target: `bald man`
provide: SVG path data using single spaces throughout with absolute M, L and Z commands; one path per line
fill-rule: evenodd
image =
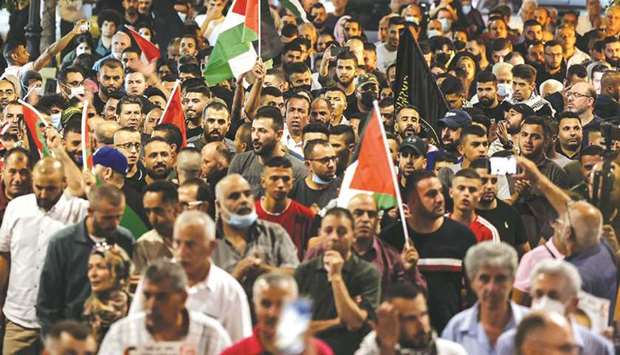
M 516 342 L 515 346 L 519 355 L 543 355 L 556 353 L 558 349 L 572 349 L 568 352 L 561 352 L 573 354 L 579 353 L 579 349 L 575 339 L 571 330 L 571 326 L 565 317 L 557 313 L 549 313 L 538 311 L 530 314 L 523 318 L 517 329 Z
M 200 151 L 194 148 L 185 148 L 178 153 L 176 161 L 176 170 L 178 182 L 178 185 L 182 185 L 185 181 L 200 178 L 201 174 L 201 155 Z
M 249 304 L 243 288 L 232 276 L 211 262 L 211 256 L 216 246 L 216 230 L 214 221 L 206 214 L 200 211 L 185 211 L 178 216 L 175 222 L 173 235 L 174 243 L 173 252 L 175 260 L 181 264 L 188 278 L 188 298 L 185 306 L 191 311 L 201 312 L 218 320 L 230 336 L 232 341 L 237 341 L 252 334 L 252 328 Z M 133 314 L 143 312 L 143 295 L 141 291 L 142 283 L 140 283 L 139 288 L 136 292 L 129 313 Z
M 88 202 L 64 193 L 67 184 L 63 164 L 59 161 L 49 157 L 38 161 L 33 170 L 33 193 L 17 197 L 8 204 L 0 230 L 0 287 L 7 291 L 4 301 L 3 313 L 6 318 L 5 323 L 4 354 L 27 353 L 39 353 L 41 349 L 39 332 L 40 325 L 35 312 L 40 276 L 43 266 L 50 237 L 65 226 L 82 220 L 87 214 Z

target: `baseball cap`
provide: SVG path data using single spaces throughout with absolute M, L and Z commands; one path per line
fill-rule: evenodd
M 410 148 L 414 150 L 419 156 L 426 156 L 428 149 L 428 145 L 422 138 L 415 136 L 409 136 L 404 139 L 401 143 L 399 147 L 399 152 L 404 150 L 406 148 Z
M 439 120 L 439 125 L 444 125 L 450 128 L 462 128 L 470 125 L 472 120 L 470 115 L 466 111 L 460 110 L 449 110 L 444 116 L 444 117 Z
M 535 115 L 535 111 L 529 106 L 523 103 L 519 103 L 510 106 L 509 109 L 513 109 L 518 112 L 522 114 L 523 118 L 524 119 L 531 116 Z
M 365 74 L 358 76 L 356 80 L 356 86 L 358 89 L 361 88 L 366 85 L 370 84 L 374 84 L 378 87 L 379 87 L 379 83 L 375 75 L 371 74 Z
M 93 164 L 99 164 L 105 167 L 109 167 L 114 171 L 123 175 L 126 175 L 128 167 L 128 162 L 126 157 L 120 152 L 116 149 L 108 146 L 103 146 L 95 151 L 93 155 Z

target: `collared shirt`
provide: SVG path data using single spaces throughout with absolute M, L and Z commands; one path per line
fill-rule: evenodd
M 607 339 L 573 322 L 572 323 L 574 340 L 576 344 L 580 346 L 584 354 L 593 355 L 612 355 L 615 353 L 611 342 Z M 514 348 L 515 343 L 516 329 L 512 329 L 503 333 L 498 339 L 496 348 L 497 352 L 497 355 L 512 355 L 516 352 Z
M 483 354 L 496 355 L 496 348 L 491 344 L 483 327 L 479 320 L 479 304 L 477 301 L 472 307 L 461 312 L 452 318 L 442 333 L 441 337 L 458 343 L 464 347 L 468 354 L 485 355 Z M 504 328 L 502 332 L 515 328 L 529 310 L 517 304 L 510 302 L 511 318 Z
M 154 260 L 162 258 L 171 259 L 173 256 L 173 250 L 171 246 L 166 244 L 162 236 L 154 229 L 152 229 L 141 236 L 137 240 L 133 254 L 132 259 L 135 268 L 134 271 L 135 274 L 141 274 L 148 264 Z
M 222 352 L 222 355 L 260 355 L 267 354 L 260 340 L 258 333 L 258 328 L 255 328 L 251 335 L 251 336 L 244 338 Z M 310 353 L 320 355 L 333 355 L 333 352 L 329 346 L 320 340 L 315 338 L 310 338 L 310 346 L 314 348 L 314 351 L 310 351 Z
M 283 267 L 294 268 L 299 264 L 299 260 L 297 256 L 297 250 L 288 234 L 284 228 L 278 224 L 258 219 L 247 231 L 247 244 L 245 250 L 241 253 L 229 242 L 223 234 L 223 230 L 219 227 L 217 237 L 219 240 L 212 256 L 214 263 L 231 274 L 239 261 L 249 256 L 257 256 L 270 265 L 281 268 Z
M 103 355 L 115 355 L 128 353 L 132 348 L 137 349 L 148 346 L 164 343 L 156 341 L 146 327 L 146 313 L 138 313 L 124 318 L 113 324 L 103 340 L 98 354 Z M 182 342 L 182 347 L 186 352 L 180 352 L 183 353 L 201 355 L 218 355 L 227 347 L 231 344 L 230 338 L 226 332 L 217 321 L 197 312 L 191 311 L 187 312 L 189 319 L 188 334 L 178 341 Z
M 284 131 L 281 139 L 281 143 L 290 151 L 288 152 L 294 153 L 298 156 L 303 157 L 303 139 L 298 142 L 295 141 L 287 128 L 285 126 Z
M 553 242 L 553 239 L 549 239 L 544 245 L 540 245 L 524 254 L 519 263 L 516 273 L 513 287 L 525 293 L 529 294 L 530 290 L 530 275 L 534 267 L 543 260 L 552 259 L 557 259 L 561 260 L 564 259 L 564 255 L 557 249 Z
M 573 65 L 579 64 L 583 64 L 586 61 L 590 60 L 591 58 L 589 55 L 582 51 L 578 48 L 575 48 L 575 52 L 573 54 L 568 60 L 567 64 L 567 68 L 569 68 Z
M 439 338 L 434 338 L 434 348 L 427 352 L 410 352 L 413 354 L 425 354 L 448 355 L 467 355 L 467 353 L 462 346 L 454 342 Z M 355 355 L 380 355 L 381 351 L 376 340 L 376 332 L 372 330 L 364 339 L 361 344 L 359 349 L 355 353 Z M 395 344 L 395 354 L 400 354 L 401 347 L 400 344 Z M 436 350 L 436 352 L 432 352 L 432 350 Z
M 76 223 L 85 217 L 87 212 L 88 201 L 63 193 L 58 201 L 48 212 L 39 208 L 34 193 L 18 197 L 8 204 L 0 231 L 0 252 L 11 254 L 11 262 L 7 295 L 3 310 L 5 315 L 10 321 L 27 328 L 39 328 L 35 307 L 37 299 L 40 277 L 45 260 L 48 244 L 52 235 L 69 224 Z
M 188 297 L 185 305 L 188 310 L 204 314 L 219 321 L 229 335 L 233 343 L 251 335 L 252 331 L 250 308 L 248 303 L 248 299 L 241 285 L 229 274 L 212 263 L 206 279 L 192 286 L 187 288 Z M 129 311 L 129 315 L 137 314 L 144 311 L 143 303 L 144 297 L 142 292 L 143 286 L 143 278 L 138 285 Z

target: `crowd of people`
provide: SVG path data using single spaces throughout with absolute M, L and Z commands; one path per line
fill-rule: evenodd
M 356 1 L 332 0 L 329 13 L 322 1 L 280 1 L 269 10 L 282 49 L 272 58 L 257 59 L 251 70 L 209 86 L 204 74 L 219 37 L 231 30 L 226 19 L 231 0 L 139 0 L 99 1 L 86 19 L 68 2 L 59 2 L 61 38 L 32 58 L 22 37 L 30 1 L 9 1 L 11 31 L 1 47 L 5 63 L 0 66 L 0 295 L 3 354 L 483 354 L 613 354 L 614 326 L 620 315 L 617 305 L 620 220 L 620 4 L 602 8 L 599 0 L 588 0 L 585 12 L 562 11 L 525 0 L 520 5 L 462 0 L 376 2 L 371 15 L 355 10 Z M 337 204 L 346 170 L 354 161 L 373 109 L 380 114 L 402 204 L 385 210 L 373 195 L 362 193 Z M 439 117 L 421 117 L 426 102 L 404 104 L 393 97 L 402 79 L 396 65 L 403 38 L 414 38 L 448 107 Z M 179 89 L 185 124 L 161 123 Z M 160 48 L 160 59 L 148 62 L 130 29 Z

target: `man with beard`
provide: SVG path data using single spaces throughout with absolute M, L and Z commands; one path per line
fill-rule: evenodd
M 582 130 L 583 144 L 584 147 L 589 145 L 589 133 L 597 129 L 602 121 L 594 112 L 595 104 L 598 106 L 599 101 L 605 101 L 603 95 L 597 96 L 592 84 L 584 81 L 582 82 L 578 82 L 568 88 L 563 94 L 566 105 L 565 109 L 576 114 L 579 118 Z
M 82 167 L 82 153 L 81 118 L 82 114 L 80 112 L 71 115 L 64 125 L 63 134 L 63 139 L 62 139 L 65 150 L 72 161 L 80 168 Z
M 396 62 L 396 57 L 400 39 L 400 33 L 403 28 L 405 28 L 405 22 L 403 18 L 399 16 L 395 16 L 388 20 L 388 34 L 387 41 L 379 44 L 376 49 L 377 55 L 377 66 L 380 71 L 385 72 L 388 66 Z
M 17 101 L 18 96 L 17 89 L 16 91 L 14 84 L 9 80 L 5 78 L 0 79 L 0 111 L 4 111 L 5 107 L 11 102 Z
M 324 242 L 325 253 L 300 265 L 294 272 L 302 296 L 308 297 L 314 301 L 310 328 L 315 330 L 318 338 L 326 342 L 333 350 L 335 354 L 351 354 L 358 348 L 363 336 L 370 330 L 367 321 L 380 299 L 380 290 L 381 276 L 373 265 L 357 256 L 351 248 L 354 241 L 354 222 L 352 214 L 344 208 L 336 207 L 328 210 L 322 220 L 319 235 Z
M 125 178 L 126 183 L 138 191 L 142 191 L 144 184 L 145 172 L 140 160 L 142 148 L 142 141 L 140 132 L 129 128 L 122 128 L 114 133 L 114 147 L 120 151 L 127 159 L 128 166 Z
M 187 143 L 195 143 L 201 140 L 203 133 L 203 113 L 208 102 L 211 97 L 211 94 L 207 87 L 203 86 L 193 86 L 184 90 L 183 95 L 182 102 L 185 119 L 187 123 Z M 200 149 L 202 147 L 196 147 Z
M 357 109 L 358 113 L 366 114 L 372 110 L 373 106 L 373 102 L 378 99 L 379 93 L 379 84 L 377 79 L 374 75 L 370 74 L 365 74 L 356 77 L 356 93 Z
M 527 181 L 517 178 L 512 181 L 512 196 L 513 206 L 519 211 L 526 227 L 526 234 L 531 245 L 538 245 L 541 238 L 548 239 L 552 233 L 551 223 L 557 216 L 547 200 L 538 189 L 529 186 Z M 531 116 L 523 121 L 519 135 L 519 146 L 521 155 L 534 162 L 540 171 L 555 184 L 563 188 L 567 187 L 567 177 L 565 171 L 545 156 L 545 147 L 551 138 L 551 133 L 544 122 L 544 118 L 537 116 Z
M 324 25 L 327 18 L 327 13 L 325 8 L 323 4 L 319 2 L 317 2 L 312 5 L 308 18 L 314 25 L 319 33 L 326 33 L 330 32 L 324 29 Z
M 558 121 L 558 140 L 555 148 L 557 152 L 572 160 L 578 160 L 580 155 L 583 139 L 583 133 L 581 124 L 578 114 L 571 112 L 564 112 L 559 114 L 556 118 Z
M 317 212 L 324 207 L 333 199 L 337 197 L 341 181 L 336 175 L 337 156 L 333 147 L 326 140 L 316 139 L 307 143 L 304 148 L 305 165 L 308 170 L 308 175 L 303 179 L 297 180 L 291 194 L 292 198 L 304 205 L 312 208 Z
M 563 55 L 563 51 L 561 43 L 555 40 L 544 43 L 544 66 L 538 70 L 537 81 L 536 79 L 537 86 L 550 79 L 554 79 L 563 82 L 566 76 L 567 67 Z
M 544 40 L 543 26 L 538 22 L 534 19 L 530 19 L 525 21 L 523 25 L 523 41 L 515 45 L 515 51 L 517 51 L 525 57 L 527 53 L 527 49 L 534 43 Z
M 33 170 L 33 193 L 21 196 L 12 200 L 7 207 L 0 232 L 0 282 L 3 290 L 7 290 L 3 310 L 5 318 L 5 333 L 3 349 L 8 353 L 17 353 L 21 351 L 37 353 L 40 346 L 39 330 L 40 324 L 33 312 L 37 297 L 36 290 L 39 286 L 40 274 L 44 261 L 48 242 L 53 234 L 69 224 L 77 223 L 86 215 L 88 203 L 84 200 L 76 198 L 64 192 L 67 185 L 63 164 L 59 161 L 48 157 L 38 161 Z M 35 254 L 32 250 L 39 250 Z
M 144 210 L 149 222 L 153 229 L 141 235 L 136 243 L 134 252 L 132 256 L 132 260 L 134 267 L 134 274 L 140 275 L 149 263 L 160 258 L 165 258 L 170 259 L 174 256 L 172 252 L 173 248 L 172 237 L 174 222 L 176 218 L 181 212 L 178 195 L 177 187 L 171 182 L 163 180 L 159 180 L 147 185 L 143 198 Z
M 466 251 L 476 243 L 476 239 L 472 232 L 467 227 L 444 216 L 445 212 L 445 201 L 441 182 L 433 173 L 424 170 L 414 172 L 408 180 L 405 197 L 410 214 L 406 217 L 409 234 L 419 255 L 418 267 L 427 281 L 429 298 L 429 313 L 434 330 L 441 331 L 452 317 L 460 310 L 463 303 L 462 292 L 465 288 L 463 277 L 463 261 Z M 401 234 L 400 239 L 402 245 L 404 238 Z M 398 238 L 397 234 L 392 236 Z
M 277 338 L 276 332 L 285 306 L 295 301 L 298 297 L 298 289 L 296 281 L 292 276 L 281 273 L 269 273 L 260 276 L 253 285 L 253 299 L 256 316 L 256 325 L 252 335 L 239 341 L 222 352 L 222 355 L 247 355 L 276 354 L 280 353 L 279 348 L 276 344 Z M 304 341 L 304 348 L 299 352 L 303 354 L 332 355 L 333 351 L 322 341 L 313 337 L 306 337 Z
M 89 206 L 86 218 L 77 223 L 58 231 L 51 237 L 41 274 L 36 307 L 37 316 L 44 335 L 51 325 L 62 319 L 82 319 L 83 310 L 82 306 L 90 294 L 90 284 L 88 278 L 88 261 L 93 248 L 104 246 L 122 249 L 127 255 L 131 255 L 133 251 L 133 236 L 130 231 L 120 226 L 120 221 L 125 209 L 125 199 L 123 193 L 112 185 L 103 184 L 95 187 L 88 194 Z
M 145 184 L 148 185 L 157 180 L 166 180 L 172 171 L 173 169 L 173 159 L 172 146 L 165 139 L 158 137 L 152 137 L 145 142 L 144 147 L 144 154 L 142 161 L 146 174 L 144 181 Z
M 297 256 L 301 260 L 305 252 L 307 243 L 311 236 L 310 231 L 315 215 L 314 211 L 288 196 L 293 187 L 293 171 L 290 161 L 283 157 L 275 157 L 266 162 L 261 182 L 264 192 L 263 196 L 255 202 L 255 207 L 258 217 L 262 220 L 280 224 L 288 233 L 297 249 Z
M 349 166 L 350 158 L 353 153 L 353 149 L 355 148 L 355 134 L 351 126 L 342 124 L 330 127 L 328 140 L 335 151 L 338 158 L 336 171 L 336 175 L 342 178 L 347 167 Z
M 252 122 L 252 129 L 251 133 L 253 150 L 235 155 L 230 164 L 228 171 L 229 174 L 237 173 L 242 175 L 250 184 L 255 195 L 261 195 L 262 188 L 260 184 L 264 163 L 273 157 L 278 156 L 285 156 L 292 164 L 295 181 L 300 181 L 304 179 L 306 175 L 306 168 L 301 161 L 285 151 L 281 143 L 284 123 L 280 110 L 274 107 L 265 106 L 259 109 L 256 114 L 256 118 Z
M 518 142 L 518 136 L 523 120 L 535 114 L 534 110 L 525 104 L 521 103 L 521 104 L 509 105 L 505 115 L 505 119 L 498 124 L 497 139 L 490 143 L 489 154 L 490 156 L 498 152 L 504 150 L 513 150 L 513 148 Z
M 356 355 L 395 354 L 402 352 L 421 354 L 454 355 L 463 355 L 467 354 L 461 345 L 448 340 L 438 338 L 432 329 L 428 309 L 427 301 L 424 291 L 419 287 L 405 283 L 394 285 L 385 291 L 383 301 L 376 312 L 377 317 L 376 328 L 365 337 Z
M 465 168 L 458 171 L 452 180 L 449 194 L 453 201 L 453 207 L 452 212 L 448 214 L 448 217 L 468 227 L 474 234 L 478 242 L 490 241 L 499 242 L 500 238 L 497 229 L 488 221 L 476 214 L 476 208 L 480 200 L 481 188 L 481 178 L 476 172 L 469 168 Z
M 441 150 L 447 152 L 456 156 L 461 157 L 458 148 L 463 128 L 470 126 L 472 121 L 471 116 L 466 111 L 458 110 L 449 110 L 439 121 L 439 126 L 441 129 L 441 140 L 442 146 Z M 429 165 L 434 165 L 434 153 L 429 154 Z
M 131 40 L 128 34 L 121 31 L 117 31 L 112 38 L 111 50 L 110 54 L 100 59 L 94 64 L 92 69 L 98 72 L 101 65 L 106 59 L 113 58 L 119 60 L 121 59 L 122 54 L 125 49 L 129 48 L 131 44 Z
M 216 142 L 223 142 L 229 151 L 233 153 L 235 152 L 234 142 L 230 139 L 226 137 L 231 125 L 230 114 L 226 105 L 223 101 L 217 100 L 213 100 L 204 108 L 203 127 L 203 133 L 199 140 L 195 142 L 197 148 L 202 149 L 207 143 Z
M 474 107 L 482 110 L 486 116 L 498 122 L 504 120 L 506 111 L 508 111 L 510 105 L 506 101 L 502 100 L 500 101 L 497 91 L 497 78 L 493 73 L 486 71 L 482 71 L 477 75 L 476 94 L 478 98 L 478 102 L 473 105 Z
M 521 256 L 531 249 L 526 237 L 523 223 L 517 210 L 497 197 L 498 189 L 498 176 L 491 174 L 489 158 L 481 158 L 473 161 L 470 167 L 480 176 L 481 184 L 481 190 L 479 202 L 476 207 L 476 213 L 483 218 L 490 222 L 498 231 L 500 240 L 513 246 L 517 251 L 519 256 Z
M 510 301 L 510 293 L 515 277 L 515 273 L 517 266 L 517 255 L 513 248 L 503 243 L 484 242 L 470 248 L 467 252 L 465 259 L 465 267 L 472 289 L 477 297 L 477 301 L 472 307 L 461 312 L 452 318 L 442 333 L 441 337 L 461 344 L 469 354 L 495 354 L 495 348 L 498 337 L 505 331 L 515 328 L 529 310 Z
M 136 25 L 140 17 L 138 10 L 139 2 L 138 0 L 122 0 L 122 6 L 124 10 L 124 21 L 127 25 L 134 26 Z
M 287 151 L 294 153 L 298 156 L 303 157 L 303 143 L 302 138 L 303 128 L 307 125 L 309 120 L 310 100 L 305 95 L 299 94 L 293 94 L 286 102 L 286 125 L 283 134 L 281 144 L 289 150 Z
M 32 188 L 32 165 L 30 156 L 28 151 L 20 147 L 14 147 L 6 152 L 1 173 L 0 194 L 0 225 L 8 204 L 12 200 L 20 196 L 30 193 Z
M 605 61 L 608 63 L 616 70 L 620 69 L 620 39 L 615 36 L 608 36 L 603 41 L 604 45 L 604 49 Z
M 353 54 L 348 51 L 344 51 L 338 55 L 336 59 L 336 64 L 335 79 L 338 88 L 339 88 L 345 93 L 347 105 L 344 114 L 347 118 L 357 112 L 357 104 L 355 80 L 354 80 L 357 73 L 357 59 Z M 329 56 L 329 49 L 324 52 Z
M 401 196 L 405 196 L 405 191 L 407 179 L 415 171 L 425 170 L 427 163 L 426 155 L 428 152 L 428 144 L 421 138 L 414 136 L 407 136 L 399 146 L 398 158 L 399 186 L 401 190 Z
M 98 112 L 103 112 L 103 109 L 111 94 L 121 90 L 124 82 L 124 73 L 123 66 L 120 60 L 113 58 L 108 58 L 102 62 L 97 75 L 97 80 L 99 84 L 99 89 L 97 95 L 95 95 L 93 104 Z
M 419 135 L 421 131 L 420 118 L 419 110 L 414 106 L 403 106 L 396 112 L 395 121 L 395 132 L 401 137 L 401 141 L 410 136 Z

